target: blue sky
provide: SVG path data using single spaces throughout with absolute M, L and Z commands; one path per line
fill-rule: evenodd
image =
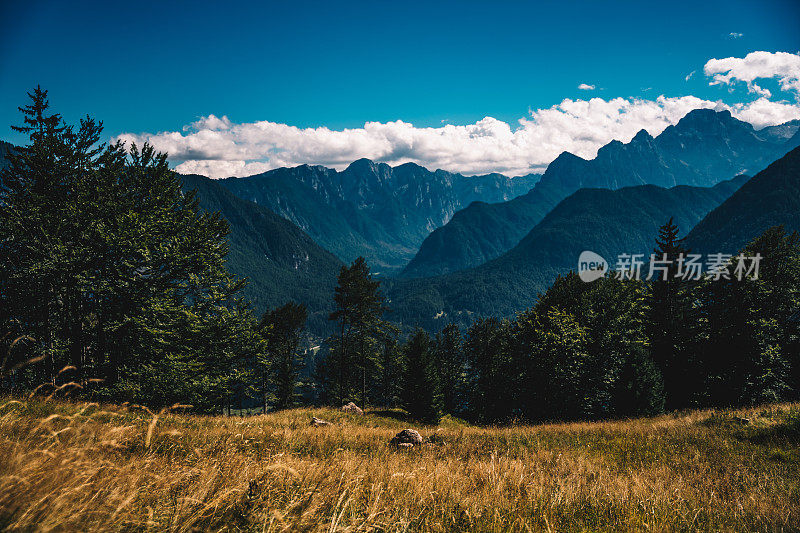
M 177 132 L 200 117 L 225 116 L 233 123 L 266 121 L 300 127 L 361 128 L 367 122 L 404 121 L 420 128 L 454 124 L 473 124 L 488 116 L 515 126 L 531 110 L 546 109 L 567 99 L 680 97 L 688 95 L 731 104 L 756 98 L 743 84 L 711 87 L 702 67 L 711 58 L 742 57 L 753 51 L 797 53 L 800 48 L 800 2 L 678 2 L 650 4 L 645 2 L 333 2 L 266 2 L 252 5 L 195 1 L 147 3 L 91 2 L 3 2 L 0 6 L 0 125 L 16 123 L 25 92 L 38 83 L 49 90 L 53 107 L 71 121 L 88 112 L 105 122 L 107 134 Z M 776 90 L 777 80 L 763 80 L 776 99 L 792 99 Z M 22 140 L 3 125 L 0 138 L 14 142 Z M 582 82 L 596 87 L 591 92 L 577 89 Z

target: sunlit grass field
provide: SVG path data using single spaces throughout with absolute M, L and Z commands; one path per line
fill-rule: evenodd
M 696 411 L 631 421 L 481 428 L 446 418 L 438 428 L 407 423 L 398 411 L 369 411 L 362 417 L 328 409 L 301 409 L 244 418 L 183 415 L 181 407 L 155 414 L 138 407 L 0 397 L 0 529 L 16 531 L 176 530 L 291 531 L 446 531 L 705 530 L 800 531 L 800 403 L 733 411 Z M 389 446 L 389 439 L 406 426 L 416 428 L 431 442 L 406 450 Z M 310 427 L 312 415 L 330 421 L 332 426 Z

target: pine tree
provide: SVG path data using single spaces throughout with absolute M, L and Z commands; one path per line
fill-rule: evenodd
M 751 325 L 754 338 L 754 349 L 750 356 L 747 367 L 747 372 L 740 402 L 754 405 L 766 403 L 775 403 L 785 400 L 790 389 L 787 378 L 788 364 L 781 350 L 779 339 L 780 329 L 776 320 L 760 319 Z
M 54 383 L 58 369 L 69 364 L 76 366 L 78 374 L 83 374 L 83 295 L 91 288 L 87 276 L 87 210 L 80 204 L 92 195 L 89 171 L 97 162 L 102 145 L 96 147 L 102 126 L 90 119 L 82 120 L 78 131 L 64 123 L 60 115 L 49 113 L 48 93 L 37 86 L 28 96 L 32 103 L 19 108 L 23 116 L 23 126 L 11 126 L 15 131 L 29 135 L 29 144 L 9 153 L 9 167 L 3 171 L 2 209 L 0 213 L 0 287 L 0 292 L 11 317 L 24 333 L 35 338 L 47 360 L 37 378 Z
M 404 365 L 402 398 L 404 407 L 412 419 L 432 424 L 438 424 L 441 416 L 441 397 L 440 386 L 437 375 L 433 342 L 427 333 L 419 329 L 407 342 L 403 348 Z
M 800 305 L 800 240 L 796 234 L 788 235 L 781 226 L 768 229 L 740 252 L 745 258 L 761 255 L 758 278 L 706 280 L 702 285 L 699 298 L 703 315 L 702 345 L 702 370 L 705 380 L 705 404 L 724 406 L 746 404 L 777 398 L 784 400 L 796 397 L 798 380 L 797 354 L 800 331 L 798 322 L 793 319 Z M 734 255 L 730 271 L 738 259 Z
M 466 362 L 464 358 L 463 341 L 461 333 L 457 326 L 451 323 L 435 336 L 435 351 L 437 372 L 442 391 L 443 408 L 446 413 L 453 414 L 460 414 L 465 410 L 466 378 Z
M 660 228 L 654 252 L 656 261 L 667 261 L 666 280 L 660 272 L 650 283 L 649 309 L 647 324 L 647 331 L 652 358 L 658 366 L 663 376 L 667 409 L 674 409 L 687 407 L 700 388 L 698 381 L 699 371 L 696 362 L 693 358 L 693 347 L 692 340 L 695 336 L 698 320 L 693 311 L 693 286 L 691 282 L 678 277 L 680 257 L 686 257 L 689 252 L 684 246 L 677 227 L 671 219 Z
M 659 412 L 663 407 L 663 390 L 660 372 L 650 358 L 645 330 L 645 284 L 636 280 L 621 280 L 610 277 L 604 277 L 592 283 L 584 283 L 574 272 L 557 279 L 545 294 L 541 296 L 535 308 L 539 317 L 555 310 L 567 312 L 586 332 L 585 348 L 587 355 L 582 365 L 579 389 L 584 390 L 582 410 L 586 418 L 596 419 Z M 539 340 L 535 333 L 536 323 L 525 328 L 519 327 L 515 345 L 521 347 L 532 344 L 528 351 L 534 354 Z
M 331 359 L 329 367 L 336 385 L 338 399 L 340 403 L 344 403 L 351 393 L 359 390 L 361 406 L 366 405 L 368 387 L 378 370 L 382 331 L 386 328 L 381 316 L 386 310 L 383 297 L 379 290 L 380 282 L 372 279 L 369 269 L 364 258 L 359 256 L 350 266 L 343 266 L 339 275 L 334 297 L 336 308 L 330 315 L 330 320 L 339 322 L 339 334 L 328 341 L 331 348 Z
M 275 406 L 278 409 L 285 409 L 295 405 L 297 398 L 298 377 L 303 361 L 299 358 L 298 351 L 302 333 L 307 319 L 307 311 L 305 305 L 290 302 L 280 307 L 265 313 L 259 326 L 259 330 L 267 341 L 267 352 L 268 360 L 262 360 L 261 395 L 263 399 L 263 407 L 265 413 L 267 408 L 268 391 L 271 383 L 274 388 Z
M 495 423 L 506 422 L 514 416 L 517 403 L 515 391 L 520 390 L 518 377 L 521 371 L 512 357 L 510 346 L 511 339 L 509 323 L 495 318 L 477 320 L 468 330 L 464 344 L 464 350 L 469 366 L 470 409 L 472 417 L 484 423 Z
M 572 315 L 559 309 L 550 309 L 542 314 L 534 310 L 519 320 L 523 331 L 515 336 L 527 350 L 526 384 L 523 389 L 527 395 L 524 413 L 527 418 L 534 420 L 566 420 L 584 418 L 588 415 L 587 389 L 586 384 L 588 354 L 587 350 L 588 338 L 588 331 L 578 323 Z
M 762 384 L 760 389 L 751 387 L 743 399 L 746 403 L 769 401 L 784 401 L 800 397 L 800 294 L 800 235 L 796 232 L 788 233 L 782 225 L 768 229 L 745 248 L 741 254 L 746 257 L 761 256 L 761 266 L 758 279 L 746 278 L 742 284 L 748 294 L 747 299 L 751 316 L 747 330 L 755 339 L 756 352 L 753 356 L 753 363 L 749 365 L 748 381 Z
M 380 369 L 375 395 L 380 405 L 391 407 L 397 405 L 401 391 L 403 367 L 401 353 L 401 347 L 398 340 L 399 331 L 397 327 L 391 324 L 387 324 L 381 342 L 381 349 L 379 369 Z
M 653 362 L 644 346 L 635 345 L 628 353 L 615 383 L 612 397 L 613 413 L 615 417 L 653 416 L 664 411 L 664 400 L 663 383 L 661 373 Z

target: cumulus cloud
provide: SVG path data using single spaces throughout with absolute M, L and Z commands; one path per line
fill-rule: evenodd
M 729 33 L 728 37 L 732 39 L 737 39 L 743 37 L 744 34 L 742 33 L 736 32 L 732 32 L 730 33 Z
M 743 82 L 747 85 L 749 91 L 765 98 L 771 98 L 771 92 L 755 83 L 759 79 L 777 79 L 780 85 L 781 91 L 794 92 L 796 98 L 800 93 L 800 54 L 781 52 L 774 53 L 762 51 L 748 53 L 744 58 L 729 57 L 722 59 L 711 59 L 705 64 L 704 69 L 706 76 L 713 76 L 710 85 L 733 85 L 736 81 Z
M 565 150 L 585 158 L 594 158 L 599 147 L 615 139 L 627 142 L 642 128 L 655 136 L 693 109 L 706 108 L 728 111 L 758 128 L 800 118 L 800 104 L 770 100 L 768 92 L 760 88 L 752 91 L 760 96 L 753 101 L 729 105 L 692 96 L 654 98 L 567 99 L 549 108 L 534 110 L 513 125 L 489 116 L 468 125 L 443 124 L 436 127 L 419 127 L 401 120 L 389 122 L 367 122 L 362 127 L 336 130 L 325 127 L 303 128 L 267 121 L 235 124 L 225 116 L 208 115 L 184 127 L 182 131 L 151 134 L 122 134 L 120 140 L 140 144 L 147 141 L 168 154 L 179 172 L 201 174 L 215 178 L 251 175 L 279 167 L 306 164 L 320 164 L 341 169 L 361 156 L 395 165 L 412 161 L 432 169 L 438 168 L 466 174 L 497 172 L 514 175 L 543 171 L 549 163 Z M 706 64 L 704 72 L 713 78 L 711 83 L 728 85 L 738 80 L 752 85 L 758 78 L 775 77 L 789 91 L 798 89 L 799 56 L 757 52 L 742 58 L 713 59 Z
M 745 104 L 739 103 L 728 107 L 734 116 L 741 120 L 751 123 L 755 128 L 759 129 L 767 126 L 781 124 L 791 120 L 800 119 L 800 106 L 786 102 L 779 102 L 771 101 L 764 97 L 760 97 L 756 101 Z
M 578 87 L 578 89 L 583 90 L 593 90 L 595 89 L 595 85 L 585 84 L 587 83 L 581 83 Z
M 203 117 L 199 120 L 194 122 L 190 125 L 184 126 L 182 131 L 187 131 L 191 129 L 198 130 L 208 130 L 215 131 L 228 129 L 233 125 L 226 115 L 219 118 L 212 114 L 206 117 Z
M 685 81 L 687 81 L 687 82 L 692 78 L 696 71 L 694 70 L 691 72 L 686 76 L 685 77 Z

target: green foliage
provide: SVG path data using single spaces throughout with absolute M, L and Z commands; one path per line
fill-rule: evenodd
M 467 411 L 467 362 L 465 356 L 461 332 L 456 325 L 451 323 L 436 335 L 434 345 L 435 361 L 438 381 L 441 387 L 443 409 L 447 414 L 460 415 Z
M 544 313 L 533 312 L 531 316 L 524 316 L 517 319 L 522 330 L 520 337 L 525 337 L 524 345 L 531 351 L 526 355 L 528 364 L 525 390 L 528 394 L 523 405 L 523 411 L 529 418 L 558 420 L 583 418 L 586 414 L 585 409 L 588 405 L 586 398 L 587 389 L 584 385 L 586 374 L 586 368 L 589 356 L 587 351 L 588 337 L 586 329 L 578 324 L 574 317 L 567 312 L 557 309 L 551 309 Z
M 333 254 L 323 249 L 298 227 L 265 207 L 236 196 L 216 180 L 194 175 L 180 175 L 184 192 L 194 191 L 201 208 L 210 213 L 219 212 L 228 223 L 230 230 L 227 238 L 229 250 L 225 265 L 234 275 L 248 279 L 240 294 L 251 303 L 254 309 L 260 312 L 294 301 L 304 304 L 308 311 L 308 332 L 316 338 L 324 338 L 332 332 L 327 318 L 333 307 L 330 296 L 336 284 L 336 275 L 342 264 Z
M 402 388 L 402 379 L 404 370 L 400 343 L 398 339 L 399 332 L 398 327 L 386 322 L 380 342 L 379 369 L 373 396 L 377 405 L 392 407 L 398 405 Z
M 774 320 L 761 320 L 755 325 L 754 323 L 756 355 L 750 363 L 742 397 L 752 404 L 776 403 L 786 399 L 789 388 L 787 381 L 787 362 L 782 353 L 778 338 L 778 323 Z
M 689 407 L 692 398 L 692 394 L 697 388 L 697 384 L 692 382 L 698 377 L 697 361 L 693 358 L 698 318 L 695 308 L 693 291 L 695 283 L 677 276 L 680 256 L 686 256 L 688 252 L 679 236 L 679 229 L 671 219 L 660 228 L 654 253 L 656 259 L 670 261 L 665 277 L 663 273 L 657 273 L 650 284 L 647 302 L 647 331 L 652 360 L 659 366 L 663 376 L 667 402 L 666 406 L 670 409 Z
M 380 282 L 373 279 L 363 257 L 359 257 L 349 266 L 342 266 L 334 296 L 336 308 L 330 315 L 330 320 L 338 322 L 339 333 L 329 339 L 330 352 L 327 368 L 331 382 L 335 384 L 335 393 L 340 403 L 359 397 L 362 406 L 367 405 L 369 385 L 380 372 L 380 358 L 387 324 L 381 319 L 385 310 L 384 299 L 379 290 Z
M 608 277 L 586 284 L 575 273 L 558 278 L 551 288 L 542 296 L 535 309 L 539 316 L 557 310 L 566 312 L 585 329 L 585 357 L 579 386 L 583 391 L 583 418 L 601 418 L 654 413 L 664 407 L 660 373 L 654 366 L 648 352 L 648 344 L 645 332 L 645 286 L 635 280 L 620 280 Z M 523 340 L 526 333 L 524 328 L 521 332 Z M 516 346 L 526 346 L 521 341 Z
M 294 406 L 298 399 L 299 373 L 304 363 L 297 353 L 307 318 L 307 311 L 304 305 L 290 302 L 280 307 L 265 313 L 258 328 L 267 343 L 267 352 L 257 361 L 261 375 L 260 384 L 260 393 L 263 399 L 263 408 L 266 413 L 270 386 L 273 390 L 276 409 L 286 409 Z
M 674 216 L 675 223 L 683 228 L 691 228 L 740 187 L 748 177 L 740 176 L 712 187 L 679 186 L 666 189 L 651 184 L 614 190 L 602 189 L 580 189 L 554 206 L 528 234 L 519 236 L 504 254 L 477 267 L 431 278 L 394 280 L 386 291 L 392 301 L 392 318 L 409 325 L 418 325 L 430 329 L 438 329 L 444 321 L 453 321 L 466 328 L 475 317 L 499 316 L 509 317 L 535 303 L 539 294 L 547 290 L 557 277 L 575 268 L 575 262 L 583 250 L 591 250 L 613 262 L 620 253 L 650 255 L 653 238 L 663 221 Z M 484 236 L 488 244 L 501 242 L 489 225 L 473 232 Z M 442 242 L 443 248 L 459 247 L 469 239 L 461 234 L 454 236 L 455 241 Z M 469 251 L 486 249 L 488 245 L 464 250 Z M 522 202 L 525 196 L 507 203 Z
M 703 283 L 698 296 L 704 304 L 700 348 L 703 360 L 705 404 L 725 406 L 765 401 L 769 398 L 784 399 L 796 398 L 798 393 L 797 373 L 798 325 L 795 316 L 800 308 L 800 240 L 796 234 L 787 234 L 781 226 L 770 229 L 747 246 L 742 252 L 746 256 L 761 255 L 759 279 L 722 279 Z M 728 269 L 733 273 L 733 265 Z
M 72 127 L 49 110 L 45 91 L 35 89 L 18 130 L 29 135 L 29 145 L 4 151 L 0 196 L 0 320 L 1 385 L 29 389 L 43 383 L 52 388 L 72 380 L 86 395 L 155 406 L 189 403 L 206 413 L 246 402 L 287 409 L 312 396 L 320 403 L 402 404 L 414 419 L 436 423 L 443 412 L 483 422 L 598 419 L 646 415 L 691 406 L 722 406 L 793 400 L 800 396 L 800 237 L 776 226 L 752 240 L 741 253 L 762 258 L 758 278 L 687 281 L 676 278 L 677 259 L 688 251 L 676 224 L 691 225 L 745 179 L 723 183 L 711 189 L 636 187 L 612 191 L 582 190 L 562 202 L 511 251 L 482 267 L 433 279 L 386 282 L 405 332 L 418 323 L 438 330 L 439 320 L 452 320 L 433 339 L 420 329 L 401 343 L 398 327 L 383 321 L 387 303 L 363 256 L 344 266 L 291 223 L 200 176 L 177 176 L 151 146 L 100 145 L 102 126 L 89 118 Z M 674 210 L 678 216 L 659 228 L 654 254 L 672 261 L 666 278 L 646 282 L 608 277 L 586 284 L 558 262 L 586 250 L 585 227 L 596 227 L 608 247 L 597 251 L 610 258 L 618 251 L 636 252 L 650 246 L 658 217 Z M 749 182 L 743 197 L 758 198 L 770 181 L 781 189 L 793 230 L 797 149 Z M 337 330 L 305 363 L 299 352 L 307 322 L 314 333 Z M 271 307 L 258 324 L 242 296 L 251 297 L 260 308 Z M 253 290 L 226 268 L 258 278 Z M 742 202 L 736 200 L 706 220 L 710 224 Z M 558 164 L 581 166 L 566 156 Z M 284 303 L 297 293 L 300 303 Z
M 611 414 L 615 417 L 629 417 L 652 416 L 664 411 L 665 399 L 662 374 L 650 356 L 646 348 L 640 345 L 635 345 L 625 359 L 618 378 L 614 384 L 613 399 Z
M 515 365 L 510 352 L 511 339 L 509 334 L 510 324 L 506 321 L 491 318 L 476 321 L 468 330 L 464 344 L 465 357 L 469 364 L 470 411 L 471 416 L 484 423 L 496 423 L 508 421 L 513 416 L 513 408 L 516 403 L 516 393 L 519 389 L 521 370 Z
M 167 165 L 166 157 L 147 146 L 99 145 L 102 125 L 87 117 L 76 127 L 65 124 L 59 115 L 48 113 L 47 93 L 37 87 L 23 113 L 24 125 L 14 129 L 29 135 L 30 143 L 9 154 L 9 165 L 4 171 L 0 218 L 0 295 L 4 330 L 28 334 L 36 340 L 34 351 L 45 359 L 25 376 L 28 386 L 72 380 L 94 395 L 160 406 L 190 398 L 205 410 L 219 405 L 231 391 L 245 360 L 260 350 L 259 337 L 253 333 L 254 319 L 237 295 L 242 285 L 225 270 L 227 223 L 217 214 L 202 212 L 193 194 L 182 194 L 179 180 Z M 102 386 L 92 385 L 93 377 L 105 380 Z
M 428 334 L 422 330 L 418 330 L 407 342 L 403 348 L 404 370 L 402 384 L 402 393 L 403 405 L 413 419 L 432 424 L 438 424 L 441 416 L 442 398 L 439 380 L 436 365 L 436 359 L 434 343 Z

